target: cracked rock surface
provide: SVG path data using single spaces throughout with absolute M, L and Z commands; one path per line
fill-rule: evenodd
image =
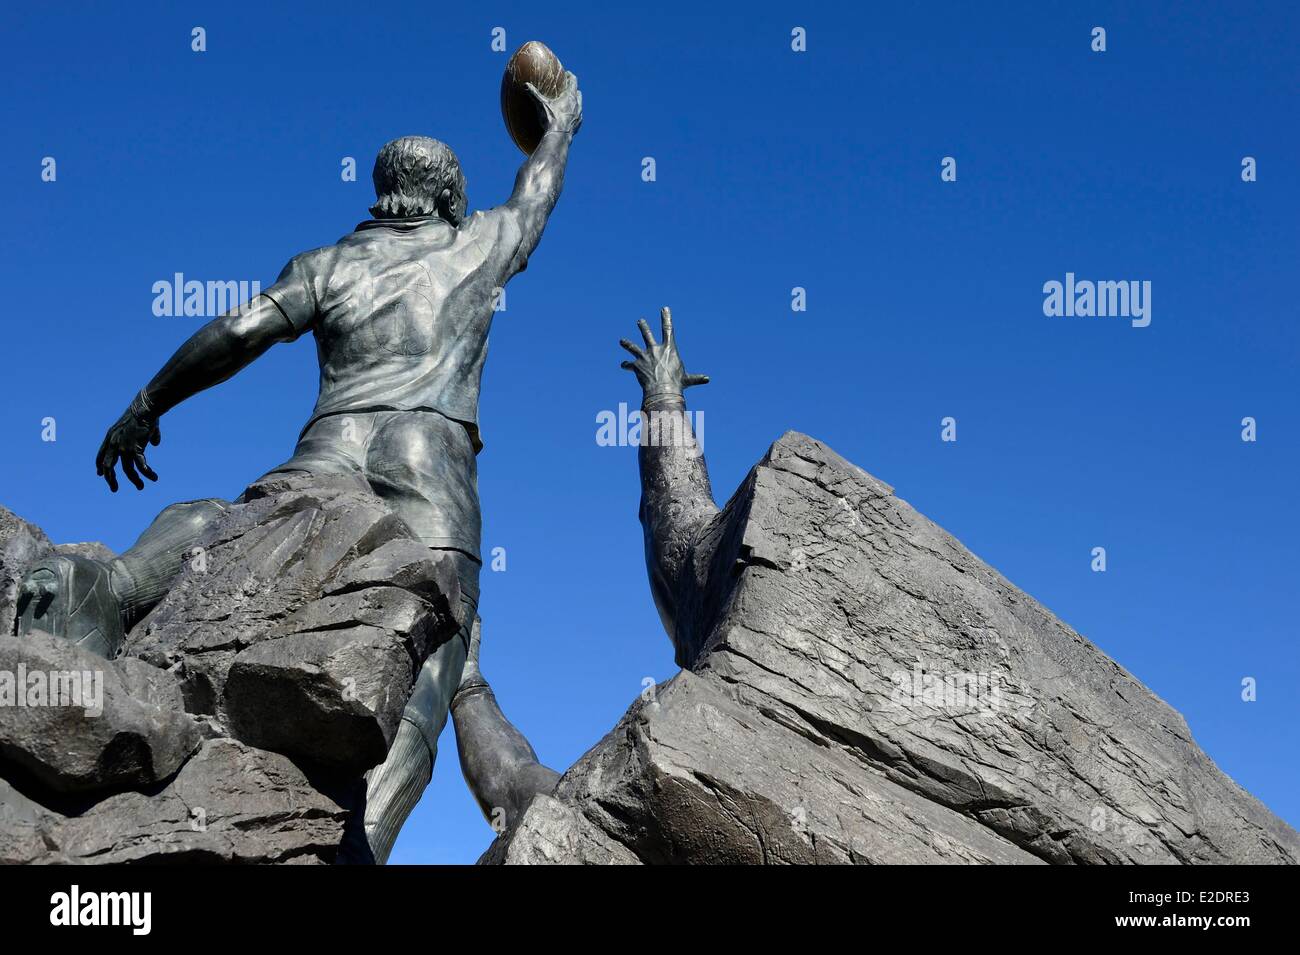
M 51 789 L 64 793 L 115 790 L 151 785 L 173 774 L 199 745 L 201 732 L 193 719 L 183 711 L 179 688 L 170 674 L 130 657 L 110 662 L 70 643 L 40 632 L 24 638 L 0 637 L 0 760 L 24 771 Z M 15 676 L 27 674 L 20 687 Z
M 317 864 L 333 862 L 347 815 L 346 799 L 309 778 L 287 757 L 253 748 L 232 739 L 208 740 L 164 788 L 119 793 L 89 804 L 49 808 L 0 778 L 0 864 L 45 863 L 274 863 Z
M 0 707 L 0 863 L 185 861 L 190 862 L 331 863 L 366 789 L 362 775 L 385 757 L 422 660 L 460 626 L 460 587 L 453 566 L 414 539 L 406 525 L 375 496 L 350 481 L 293 474 L 258 481 L 216 524 L 162 601 L 129 632 L 122 655 L 110 662 L 46 634 L 0 637 L 0 671 L 99 672 L 103 682 L 103 711 L 93 716 L 74 706 Z M 33 526 L 0 510 L 0 616 L 13 628 L 12 594 L 27 565 L 59 549 L 101 558 L 110 553 L 99 544 L 53 545 Z
M 244 741 L 308 760 L 326 762 L 344 771 L 363 772 L 383 759 L 423 659 L 430 648 L 456 631 L 460 611 L 459 583 L 449 563 L 411 538 L 409 528 L 378 499 L 349 480 L 292 475 L 276 475 L 251 487 L 202 544 L 202 561 L 188 561 L 163 600 L 129 633 L 124 652 L 177 673 L 189 712 L 206 715 Z
M 0 506 L 0 634 L 7 635 L 14 633 L 18 591 L 18 587 L 28 567 L 32 564 L 51 553 L 53 546 L 46 534 L 38 527 L 26 521 Z
M 1125 670 L 874 478 L 815 439 L 791 431 L 775 443 L 719 515 L 692 541 L 693 591 L 682 596 L 677 622 L 678 651 L 688 668 L 656 689 L 653 701 L 637 700 L 618 725 L 500 835 L 482 863 L 639 862 L 848 863 L 1294 863 L 1300 860 L 1300 836 L 1222 772 L 1194 742 L 1184 719 Z

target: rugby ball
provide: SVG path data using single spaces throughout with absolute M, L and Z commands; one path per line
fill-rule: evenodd
M 565 71 L 555 54 L 541 41 L 529 41 L 521 46 L 511 57 L 506 67 L 501 84 L 501 109 L 506 128 L 513 141 L 526 154 L 531 154 L 537 147 L 545 131 L 539 113 L 539 106 L 525 86 L 530 82 L 546 97 L 555 97 L 563 88 Z

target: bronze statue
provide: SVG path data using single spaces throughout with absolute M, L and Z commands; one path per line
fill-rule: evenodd
M 530 85 L 545 134 L 521 167 L 507 203 L 467 217 L 466 181 L 453 150 L 430 137 L 407 136 L 384 145 L 375 161 L 372 217 L 333 245 L 300 254 L 289 262 L 274 285 L 249 303 L 206 324 L 181 346 L 109 429 L 97 456 L 97 473 L 117 491 L 116 465 L 137 489 L 158 478 L 145 456 L 146 445 L 160 443 L 159 418 L 189 397 L 230 378 L 277 343 L 313 333 L 320 365 L 320 396 L 290 459 L 272 471 L 351 477 L 388 503 L 429 547 L 450 552 L 456 562 L 468 622 L 474 619 L 481 562 L 476 456 L 482 445 L 477 418 L 479 387 L 495 300 L 508 280 L 526 267 L 561 192 L 570 142 L 582 123 L 582 100 L 574 74 L 566 73 L 560 93 L 549 98 Z M 176 504 L 162 511 L 131 549 L 109 563 L 75 555 L 49 557 L 30 570 L 24 582 L 18 633 L 39 629 L 74 640 L 109 658 L 119 652 L 125 633 L 165 595 L 186 554 L 225 511 L 226 501 L 210 500 Z M 365 828 L 375 859 L 384 862 L 400 828 L 431 778 L 437 740 L 462 673 L 470 636 L 469 622 L 456 639 L 445 642 L 426 659 L 386 761 L 369 774 Z

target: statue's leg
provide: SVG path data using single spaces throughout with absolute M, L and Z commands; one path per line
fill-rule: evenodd
M 218 499 L 206 499 L 175 504 L 162 511 L 131 548 L 118 557 L 112 564 L 114 590 L 118 595 L 127 629 L 148 613 L 166 594 L 186 560 L 195 558 L 195 550 L 208 531 L 227 511 L 230 502 Z
M 210 499 L 175 504 L 163 510 L 129 550 L 107 562 L 76 555 L 53 555 L 30 567 L 21 586 L 16 629 L 20 636 L 38 629 L 69 640 L 109 659 L 119 652 L 126 632 L 164 596 L 186 558 L 229 505 L 225 501 Z
M 498 833 L 515 823 L 538 794 L 553 794 L 561 774 L 542 764 L 525 736 L 506 718 L 478 664 L 481 622 L 475 619 L 469 654 L 451 708 L 462 773 L 485 818 Z
M 451 701 L 460 683 L 477 607 L 479 563 L 460 551 L 449 551 L 456 560 L 461 584 L 465 623 L 459 632 L 439 646 L 426 660 L 418 676 L 398 730 L 385 761 L 368 774 L 364 828 L 374 860 L 382 865 L 386 861 L 399 832 L 430 782 L 437 753 L 438 738 L 446 724 Z
M 455 560 L 461 587 L 465 623 L 460 632 L 436 649 L 423 664 L 386 761 L 369 773 L 364 828 L 375 861 L 385 863 L 399 831 L 431 779 L 439 735 L 447 722 L 450 703 L 460 682 L 478 602 L 480 518 L 475 453 L 465 427 L 434 412 L 380 412 L 366 454 L 365 473 L 375 494 L 386 500 L 428 547 L 446 552 Z

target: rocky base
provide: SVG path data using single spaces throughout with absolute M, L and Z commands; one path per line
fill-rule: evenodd
M 779 863 L 1296 863 L 1300 836 L 1222 773 L 1193 741 L 1184 720 L 1136 679 L 870 476 L 810 437 L 791 433 L 779 440 L 693 544 L 674 629 L 682 672 L 633 705 L 621 722 L 548 790 L 522 800 L 481 862 L 502 864 Z M 44 634 L 0 638 L 0 705 L 9 675 L 10 704 L 0 706 L 0 862 L 334 862 L 346 831 L 355 834 L 365 771 L 385 756 L 422 657 L 461 624 L 457 576 L 372 495 L 347 482 L 293 476 L 256 484 L 212 529 L 161 603 L 127 635 L 124 655 L 111 663 Z M 15 585 L 28 565 L 55 550 L 41 532 L 0 509 L 0 625 L 13 627 Z M 31 673 L 89 673 L 102 689 L 98 706 L 54 704 L 68 689 L 55 681 L 34 696 Z M 104 559 L 96 545 L 78 544 L 74 553 Z
M 334 862 L 350 809 L 358 797 L 354 786 L 312 778 L 285 756 L 256 749 L 229 738 L 208 739 L 165 786 L 115 794 L 90 803 L 70 804 L 54 798 L 61 808 L 51 808 L 0 778 L 0 863 L 261 863 L 328 864 Z
M 162 602 L 128 634 L 122 657 L 110 662 L 44 633 L 0 638 L 0 704 L 4 704 L 5 674 L 12 674 L 9 705 L 0 705 L 0 862 L 334 862 L 348 821 L 364 797 L 363 773 L 384 758 L 424 656 L 460 626 L 459 584 L 453 568 L 414 539 L 404 524 L 372 495 L 348 481 L 293 475 L 264 480 L 250 488 L 203 539 Z M 0 620 L 13 630 L 15 587 L 28 565 L 55 550 L 39 530 L 0 510 Z M 74 552 L 100 559 L 111 557 L 101 546 L 80 544 Z M 49 684 L 39 695 L 33 681 Z
M 892 489 L 809 437 L 791 432 L 777 442 L 694 546 L 697 588 L 681 598 L 677 651 L 690 667 L 633 706 L 619 724 L 561 778 L 553 795 L 537 797 L 483 856 L 482 863 L 1294 863 L 1300 860 L 1300 836 L 1221 772 L 1193 741 L 1184 719 L 1127 672 L 892 493 Z

